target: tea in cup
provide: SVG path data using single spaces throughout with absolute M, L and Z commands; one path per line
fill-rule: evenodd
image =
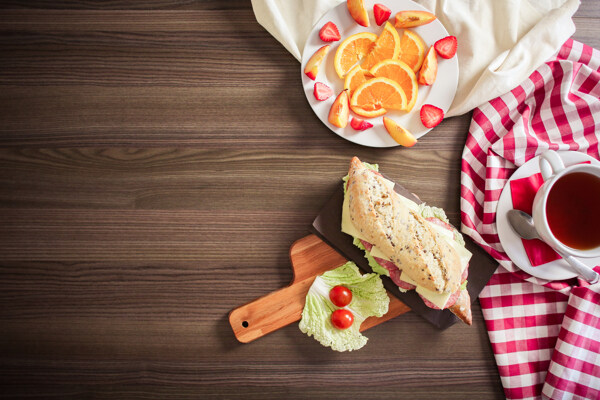
M 542 239 L 550 245 L 563 253 L 577 257 L 600 257 L 600 166 L 589 164 L 579 164 L 566 167 L 558 154 L 553 151 L 548 151 L 540 155 L 540 168 L 544 182 L 536 194 L 533 205 L 533 218 L 536 229 Z

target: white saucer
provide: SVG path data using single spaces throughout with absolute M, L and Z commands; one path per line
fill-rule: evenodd
M 557 260 L 541 265 L 535 267 L 531 265 L 527 256 L 520 237 L 513 231 L 506 217 L 507 211 L 513 208 L 510 185 L 511 180 L 527 177 L 539 172 L 539 157 L 535 157 L 524 164 L 516 170 L 507 182 L 502 192 L 498 203 L 496 215 L 496 223 L 499 238 L 505 252 L 517 267 L 535 277 L 548 280 L 563 280 L 575 277 L 577 274 L 570 269 L 566 261 L 562 259 Z M 583 153 L 571 151 L 557 152 L 566 166 L 588 161 L 593 164 L 600 165 L 599 161 Z M 600 257 L 594 258 L 577 258 L 582 262 L 591 267 L 600 265 Z

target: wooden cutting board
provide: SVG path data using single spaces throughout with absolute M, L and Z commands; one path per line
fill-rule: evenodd
M 247 343 L 263 336 L 287 325 L 300 320 L 305 301 L 306 295 L 316 276 L 341 265 L 349 261 L 315 235 L 309 235 L 294 242 L 290 248 L 290 256 L 294 277 L 290 285 L 255 300 L 231 311 L 229 315 L 229 321 L 235 335 L 240 342 Z M 390 300 L 388 313 L 381 317 L 371 317 L 365 320 L 360 327 L 360 332 L 411 310 L 410 308 L 388 292 Z

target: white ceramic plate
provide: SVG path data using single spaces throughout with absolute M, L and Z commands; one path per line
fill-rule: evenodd
M 577 276 L 563 259 L 556 260 L 545 264 L 534 267 L 530 263 L 522 243 L 521 239 L 512 229 L 505 214 L 513 207 L 510 185 L 510 181 L 530 176 L 536 173 L 540 172 L 539 165 L 539 157 L 535 157 L 524 164 L 514 172 L 505 186 L 499 199 L 496 216 L 496 221 L 499 238 L 504 250 L 513 262 L 518 267 L 531 275 L 542 279 L 551 280 L 562 280 L 572 278 Z M 594 164 L 600 165 L 599 161 L 585 154 L 578 152 L 567 151 L 558 153 L 566 166 L 568 166 L 586 161 L 590 161 Z M 595 258 L 578 258 L 578 260 L 591 267 L 600 265 L 600 257 Z
M 375 23 L 372 10 L 376 1 L 365 0 L 370 19 L 370 27 L 361 27 L 350 15 L 345 1 L 333 8 L 322 17 L 313 28 L 304 47 L 301 68 L 302 84 L 309 103 L 320 120 L 334 132 L 345 139 L 361 145 L 373 147 L 389 147 L 400 146 L 390 136 L 383 125 L 382 116 L 367 120 L 375 126 L 364 131 L 356 131 L 349 124 L 344 128 L 338 128 L 328 122 L 328 113 L 335 98 L 343 89 L 344 81 L 338 77 L 333 65 L 334 56 L 339 44 L 347 37 L 356 33 L 369 31 L 379 35 L 383 29 Z M 455 96 L 458 80 L 458 66 L 457 55 L 450 59 L 444 59 L 438 56 L 438 66 L 437 79 L 432 86 L 419 86 L 417 102 L 410 113 L 392 110 L 385 114 L 407 129 L 418 139 L 431 130 L 421 123 L 419 111 L 423 104 L 432 104 L 447 112 Z M 438 19 L 428 24 L 410 29 L 420 35 L 428 48 L 438 40 L 450 35 Z M 315 81 L 307 77 L 303 71 L 308 60 L 318 49 L 327 44 L 331 45 L 330 51 L 321 65 Z M 387 0 L 384 4 L 393 11 L 389 20 L 393 24 L 395 13 L 404 10 L 428 10 L 411 0 Z M 325 43 L 319 37 L 319 30 L 328 21 L 335 23 L 342 37 L 341 41 Z M 315 82 L 323 82 L 334 90 L 335 95 L 325 101 L 317 101 L 313 94 Z M 356 116 L 351 112 L 350 118 Z M 398 32 L 402 36 L 403 30 Z

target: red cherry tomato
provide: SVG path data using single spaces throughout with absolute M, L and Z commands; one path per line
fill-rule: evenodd
M 338 307 L 344 307 L 349 304 L 352 300 L 352 292 L 347 288 L 343 286 L 339 285 L 332 288 L 329 293 L 329 296 L 332 303 Z
M 331 320 L 333 325 L 337 328 L 342 330 L 349 328 L 353 324 L 354 318 L 352 312 L 346 309 L 337 309 L 332 313 Z

